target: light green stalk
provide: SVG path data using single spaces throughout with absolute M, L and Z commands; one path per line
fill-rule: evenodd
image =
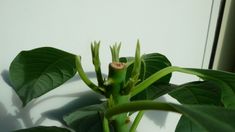
M 100 66 L 101 66 L 100 62 L 99 53 L 100 41 L 98 42 L 94 41 L 96 42 L 92 43 L 91 44 L 92 60 L 93 64 L 95 68 L 96 75 L 98 83 L 98 86 L 103 87 L 104 79 L 102 75 L 101 69 Z
M 141 68 L 141 64 L 140 49 L 140 44 L 138 39 L 137 43 L 134 62 L 133 66 L 134 64 L 131 74 L 131 76 L 128 81 L 124 89 L 124 94 L 129 94 L 129 93 L 134 86 L 138 83 L 139 79 L 140 72 Z
M 119 105 L 108 110 L 107 111 L 105 114 L 105 115 L 107 118 L 111 118 L 112 116 L 127 112 L 133 111 L 134 113 L 134 111 L 145 110 L 158 110 L 169 111 L 179 113 L 181 113 L 173 107 L 172 106 L 170 103 L 155 102 L 151 101 L 134 101 L 136 102 L 132 102 L 124 104 Z
M 131 97 L 132 97 L 136 95 L 144 90 L 152 84 L 161 78 L 172 72 L 178 70 L 176 69 L 180 69 L 178 67 L 170 66 L 171 67 L 167 67 L 155 73 L 139 84 L 133 88 L 131 92 L 130 91 Z
M 142 111 L 139 111 L 136 117 L 135 118 L 135 119 L 130 129 L 130 132 L 136 132 L 136 130 L 140 122 L 140 121 L 142 118 L 144 114 L 144 113 L 143 109 Z
M 87 76 L 84 71 L 81 64 L 81 58 L 80 56 L 76 56 L 76 68 L 78 72 L 79 75 L 85 84 L 92 89 L 92 90 L 101 94 L 104 94 L 105 93 L 105 89 L 104 89 L 100 87 L 99 87 L 92 82 Z
M 108 119 L 105 117 L 103 119 L 103 128 L 104 132 L 110 132 Z

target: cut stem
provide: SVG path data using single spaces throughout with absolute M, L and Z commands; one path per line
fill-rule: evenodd
M 121 89 L 122 91 L 125 82 L 126 72 L 127 69 L 126 68 L 125 63 L 117 62 L 112 62 L 109 66 L 109 73 L 107 83 L 104 84 L 107 84 L 107 93 L 106 97 L 109 97 L 109 103 L 111 104 L 109 108 L 115 107 L 117 105 L 130 102 L 129 101 L 129 95 L 122 95 Z M 123 113 L 113 118 L 113 122 L 114 130 L 117 132 L 128 132 L 129 130 L 128 123 L 128 118 L 127 113 Z M 109 117 L 108 119 L 110 119 Z

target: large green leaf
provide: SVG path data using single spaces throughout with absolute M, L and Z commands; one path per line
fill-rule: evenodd
M 226 72 L 222 71 L 209 70 L 199 69 L 181 68 L 176 68 L 177 70 L 175 71 L 179 71 L 182 72 L 196 75 L 204 80 L 206 80 L 213 81 L 221 90 L 221 100 L 226 108 L 231 108 L 235 109 L 235 74 L 233 73 Z
M 104 116 L 104 112 L 107 106 L 106 107 L 106 103 L 101 103 L 103 104 L 98 104 L 89 106 L 82 108 L 79 109 L 74 112 L 73 112 L 68 115 L 64 116 L 64 118 L 63 118 L 67 125 L 72 128 L 77 132 L 102 132 L 103 130 L 102 125 L 102 121 Z
M 40 96 L 57 87 L 75 75 L 76 71 L 75 60 L 75 55 L 66 52 L 61 50 L 49 47 L 43 47 L 27 51 L 23 51 L 18 54 L 12 62 L 9 69 L 11 82 L 16 92 L 22 101 L 24 106 L 30 101 L 35 98 Z
M 196 81 L 194 82 L 190 82 L 182 85 L 174 86 L 174 90 L 169 93 L 171 96 L 177 100 L 182 104 L 201 104 L 222 105 L 221 98 L 221 89 L 214 83 L 210 81 Z
M 151 54 L 146 54 L 142 56 L 141 70 L 140 75 L 140 82 L 141 82 L 156 72 L 166 67 L 171 66 L 171 64 L 170 62 L 165 56 L 158 53 L 149 53 Z M 162 95 L 162 94 L 159 93 L 167 93 L 164 91 L 168 91 L 170 90 L 166 88 L 170 88 L 172 87 L 168 87 L 168 82 L 170 81 L 171 75 L 171 74 L 168 75 L 162 78 L 150 86 L 145 90 L 133 97 L 132 96 L 132 100 L 139 100 L 150 99 L 154 99 Z M 123 62 L 130 62 L 134 60 L 134 58 L 132 57 L 122 57 L 121 60 Z M 133 64 L 129 66 L 127 70 L 127 79 L 130 77 L 133 66 Z
M 181 113 L 183 115 L 199 126 L 202 129 L 209 132 L 234 132 L 235 130 L 235 110 L 233 109 L 227 109 L 222 107 L 205 105 L 181 105 L 169 103 L 165 103 L 150 101 L 136 101 L 128 103 L 119 105 L 115 107 L 108 110 L 105 115 L 108 118 L 118 114 L 127 112 L 131 111 L 148 110 L 161 110 L 177 112 Z
M 197 82 L 192 82 L 177 86 L 173 91 L 169 93 L 173 98 L 177 99 L 180 103 L 185 104 L 199 104 L 218 105 L 218 106 L 222 105 L 221 100 L 221 91 L 219 87 L 212 82 L 208 81 L 195 81 Z M 182 116 L 179 121 L 178 123 L 175 131 L 178 132 L 200 132 L 205 131 L 193 122 L 186 117 L 184 116 Z
M 235 110 L 222 108 L 223 107 L 207 106 L 201 106 L 203 105 L 195 106 L 186 106 L 174 105 L 174 106 L 178 111 L 182 112 L 183 115 L 189 119 L 194 123 L 201 127 L 202 128 L 197 128 L 200 130 L 204 129 L 205 131 L 212 132 L 234 132 L 235 130 Z M 184 130 L 188 132 L 191 130 Z
M 188 118 L 187 117 L 182 115 L 176 127 L 175 132 L 205 132 L 207 131 L 196 124 Z
M 24 129 L 13 131 L 16 132 L 72 132 L 70 130 L 63 128 L 52 126 L 37 126 L 39 127 L 35 127 Z

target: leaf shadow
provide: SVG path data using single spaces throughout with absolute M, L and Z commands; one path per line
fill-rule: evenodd
M 21 119 L 24 125 L 24 127 L 28 127 L 37 126 L 47 119 L 55 120 L 61 122 L 62 124 L 66 123 L 63 120 L 63 116 L 68 114 L 74 111 L 79 108 L 90 105 L 95 104 L 101 103 L 102 96 L 92 91 L 88 91 L 70 94 L 60 95 L 53 95 L 42 99 L 38 101 L 36 100 L 32 100 L 26 107 L 22 108 L 22 104 L 19 98 L 13 89 L 12 90 L 13 94 L 12 95 L 12 105 L 18 109 L 18 111 L 15 116 L 14 116 L 7 114 L 3 114 L 1 113 L 6 113 L 6 108 L 1 108 L 4 106 L 0 104 L 0 124 L 1 130 L 12 130 L 18 128 L 22 128 L 22 127 L 17 119 Z M 42 113 L 40 118 L 34 122 L 32 120 L 32 116 L 31 118 L 30 112 L 34 107 L 42 103 L 51 99 L 60 98 L 65 98 L 68 97 L 78 97 L 78 98 L 58 108 L 47 111 Z M 144 115 L 156 124 L 156 125 L 161 127 L 164 126 L 166 120 L 167 114 L 166 112 L 156 111 L 147 111 Z M 9 76 L 9 72 L 8 70 L 4 70 L 0 73 L 4 81 L 11 87 L 12 87 Z M 81 80 L 80 76 L 75 76 L 66 82 L 66 83 L 70 83 L 72 82 Z M 95 72 L 86 72 L 87 76 L 90 78 L 95 78 L 96 76 Z M 159 101 L 163 101 L 167 100 L 163 97 L 161 97 L 156 100 Z M 105 74 L 102 76 L 107 77 Z M 5 119 L 2 122 L 1 119 Z M 8 116 L 3 116 L 6 115 Z M 8 123 L 11 122 L 13 123 Z
M 63 119 L 63 116 L 77 109 L 88 105 L 100 103 L 100 98 L 101 100 L 102 96 L 90 90 L 91 91 L 80 92 L 71 94 L 59 95 L 54 95 L 44 98 L 40 100 L 35 99 L 33 100 L 24 107 L 22 107 L 22 103 L 14 90 L 9 77 L 9 72 L 8 70 L 4 70 L 1 72 L 1 76 L 5 83 L 13 89 L 11 89 L 12 95 L 12 107 L 16 107 L 14 108 L 17 109 L 16 115 L 14 116 L 2 116 L 7 114 L 4 114 L 1 115 L 2 111 L 7 111 L 6 108 L 1 108 L 4 105 L 0 105 L 0 125 L 5 123 L 1 122 L 2 117 L 4 117 L 4 122 L 9 125 L 3 125 L 5 126 L 0 128 L 3 130 L 2 128 L 6 128 L 6 131 L 26 127 L 31 127 L 40 125 L 44 120 L 49 119 L 56 120 L 62 123 L 64 123 L 62 117 Z M 60 98 L 65 98 L 67 97 L 78 97 L 78 98 L 74 100 L 59 108 L 50 110 L 45 112 L 40 115 L 42 115 L 39 119 L 34 122 L 30 114 L 31 110 L 36 106 L 42 103 L 51 99 Z M 24 125 L 25 126 L 21 126 L 19 125 L 15 126 L 9 122 L 7 121 L 13 120 L 17 121 L 15 120 L 18 119 L 22 121 Z M 74 77 L 67 81 L 66 83 L 70 83 L 72 82 L 81 80 L 82 79 L 78 76 L 74 76 Z M 95 78 L 96 76 L 95 72 L 86 72 L 87 76 L 90 78 Z M 107 75 L 103 74 L 104 77 L 107 77 Z
M 34 106 L 28 105 L 26 107 L 22 107 L 22 103 L 20 99 L 14 90 L 10 80 L 9 72 L 8 70 L 4 70 L 1 72 L 1 76 L 4 82 L 10 87 L 11 87 L 10 92 L 12 93 L 11 98 L 12 105 L 12 109 L 15 109 L 15 115 L 13 116 L 3 116 L 8 114 L 1 114 L 1 112 L 6 111 L 7 111 L 7 109 L 1 108 L 0 115 L 0 125 L 1 123 L 0 127 L 2 131 L 10 131 L 15 130 L 26 127 L 30 127 L 35 126 L 35 125 L 32 120 L 30 113 L 30 112 L 33 107 Z M 14 126 L 16 125 L 14 125 L 14 121 L 16 121 L 20 124 L 20 120 L 23 124 L 21 125 Z M 4 119 L 2 122 L 1 119 Z M 34 102 L 33 100 L 32 102 Z M 13 121 L 11 120 L 15 120 Z
M 10 86 L 11 87 L 13 87 L 11 84 L 10 80 L 9 71 L 7 70 L 3 70 L 1 73 L 2 78 L 6 84 Z
M 8 112 L 4 105 L 4 103 L 3 105 L 0 101 L 0 125 L 1 131 L 8 132 L 9 132 L 15 129 L 22 127 L 17 115 L 13 115 Z
M 154 122 L 154 124 L 160 127 L 160 128 L 164 126 L 165 124 L 168 113 L 163 111 L 146 111 L 145 116 L 149 119 Z M 166 102 L 166 98 L 163 96 L 162 96 L 158 98 L 154 101 L 162 102 Z
M 63 117 L 68 114 L 69 114 L 74 111 L 78 109 L 89 105 L 98 104 L 102 102 L 101 99 L 103 98 L 102 96 L 97 94 L 92 91 L 84 91 L 86 92 L 82 92 L 73 94 L 58 96 L 51 96 L 52 98 L 65 97 L 80 97 L 68 103 L 61 107 L 47 111 L 43 113 L 42 112 L 42 117 L 46 117 L 50 119 L 58 121 L 64 124 L 66 123 L 63 121 Z

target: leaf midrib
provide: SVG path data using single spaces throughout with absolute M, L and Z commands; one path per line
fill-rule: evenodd
M 30 80 L 33 82 L 34 82 L 32 87 L 34 88 L 40 78 L 45 74 L 48 69 L 52 67 L 52 66 L 60 61 L 61 61 L 70 57 L 70 56 L 67 55 L 67 56 L 61 58 L 55 61 L 45 68 L 41 74 L 37 77 L 34 77 L 38 79 L 36 79 Z M 25 83 L 23 86 L 20 86 L 22 87 L 17 90 L 19 91 L 23 88 L 24 88 Z

